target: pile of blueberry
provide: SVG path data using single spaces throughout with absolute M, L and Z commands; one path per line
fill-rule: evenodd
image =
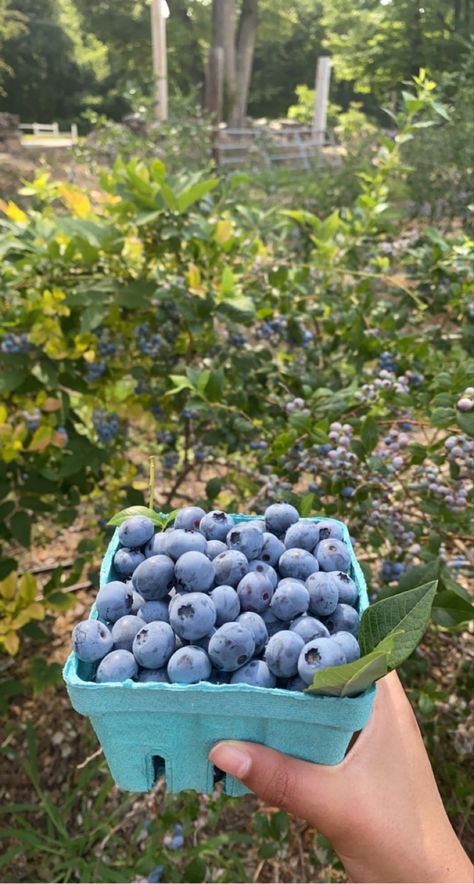
M 299 518 L 297 510 L 289 504 L 281 503 L 269 505 L 262 518 L 235 524 L 232 517 L 219 509 L 208 513 L 194 506 L 177 511 L 174 526 L 158 534 L 147 516 L 134 516 L 123 522 L 118 532 L 121 544 L 112 561 L 118 578 L 100 588 L 95 602 L 99 619 L 90 619 L 76 625 L 73 632 L 73 648 L 80 661 L 96 665 L 95 682 L 121 682 L 128 678 L 143 682 L 242 684 L 299 691 L 311 684 L 316 670 L 356 660 L 360 655 L 357 637 L 359 623 L 357 586 L 349 574 L 352 560 L 339 523 L 331 520 L 314 521 Z

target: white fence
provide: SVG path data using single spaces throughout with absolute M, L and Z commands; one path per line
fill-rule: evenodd
M 220 127 L 215 131 L 214 146 L 214 156 L 218 166 L 233 165 L 240 165 L 244 163 L 270 168 L 276 163 L 288 163 L 291 167 L 307 170 L 311 169 L 311 160 L 318 156 L 322 148 L 332 145 L 325 132 L 316 132 L 313 128 L 293 125 L 274 127 L 270 125 L 243 129 Z
M 41 123 L 35 122 L 33 123 L 24 123 L 19 125 L 19 129 L 25 132 L 31 131 L 34 136 L 39 136 L 48 135 L 59 138 L 64 137 L 70 137 L 74 142 L 78 137 L 78 127 L 76 123 L 71 124 L 70 131 L 60 131 L 58 122 L 48 123 Z

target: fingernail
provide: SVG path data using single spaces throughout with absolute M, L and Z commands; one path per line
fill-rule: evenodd
M 249 773 L 252 761 L 250 754 L 243 749 L 237 744 L 230 742 L 220 742 L 211 751 L 209 757 L 212 762 L 219 768 L 237 778 L 241 779 Z

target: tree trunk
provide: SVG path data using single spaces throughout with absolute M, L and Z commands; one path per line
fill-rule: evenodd
M 212 12 L 212 23 L 213 35 L 212 44 L 214 49 L 222 47 L 224 51 L 224 100 L 226 106 L 232 106 L 236 88 L 235 34 L 236 28 L 235 0 L 214 0 Z
M 258 0 L 243 0 L 238 29 L 236 45 L 236 84 L 235 99 L 229 111 L 229 121 L 230 125 L 237 128 L 242 127 L 247 110 L 249 92 L 256 35 L 258 12 Z

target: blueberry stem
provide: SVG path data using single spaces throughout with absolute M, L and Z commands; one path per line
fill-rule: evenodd
M 150 456 L 149 459 L 149 509 L 153 511 L 154 509 L 155 482 L 155 456 Z

